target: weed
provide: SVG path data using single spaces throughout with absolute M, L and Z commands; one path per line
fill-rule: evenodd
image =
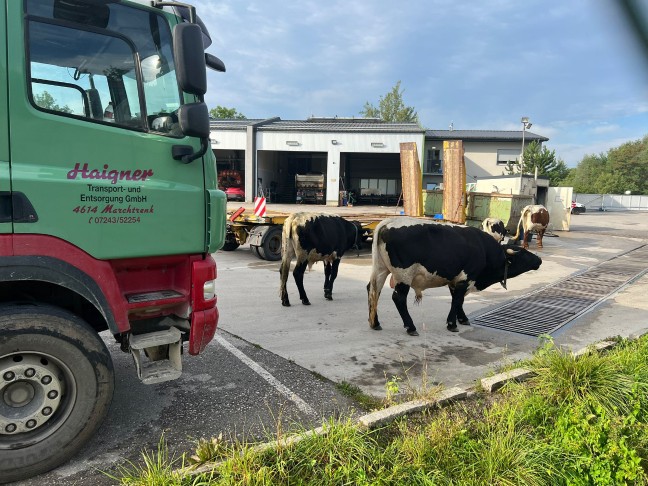
M 385 374 L 386 381 L 385 388 L 386 395 L 384 400 L 385 406 L 390 406 L 394 403 L 394 399 L 400 391 L 400 381 L 403 380 L 399 377 L 394 375 L 389 379 L 387 379 L 387 375 Z

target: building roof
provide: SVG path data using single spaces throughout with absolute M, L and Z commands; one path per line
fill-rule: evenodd
M 385 122 L 376 118 L 371 118 L 311 117 L 305 120 L 282 120 L 278 117 L 264 119 L 210 119 L 210 126 L 212 130 L 224 130 L 245 131 L 248 126 L 255 126 L 258 131 L 291 132 L 344 132 L 367 133 L 408 133 L 425 134 L 425 140 L 454 140 L 492 142 L 518 142 L 522 140 L 523 131 L 479 130 L 425 130 L 416 123 L 412 122 Z M 526 141 L 532 141 L 547 142 L 548 138 L 525 130 L 524 135 Z
M 318 118 L 312 117 L 305 120 L 282 120 L 278 118 L 266 119 L 247 119 L 241 120 L 219 119 L 210 119 L 210 127 L 214 130 L 245 130 L 250 125 L 255 125 L 259 131 L 340 132 L 373 133 L 415 133 L 423 135 L 426 131 L 416 123 L 393 123 L 371 118 Z
M 452 140 L 475 141 L 493 142 L 512 141 L 522 141 L 522 131 L 476 130 L 426 130 L 425 136 L 426 140 Z M 548 138 L 525 130 L 524 134 L 525 140 L 530 142 L 536 140 L 540 142 L 545 142 L 549 140 Z

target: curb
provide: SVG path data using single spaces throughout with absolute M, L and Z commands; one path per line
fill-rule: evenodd
M 390 423 L 398 418 L 433 408 L 442 408 L 454 402 L 468 398 L 475 393 L 474 387 L 453 387 L 441 391 L 432 399 L 419 399 L 406 402 L 366 414 L 355 420 L 355 425 L 364 430 L 373 429 Z M 479 380 L 482 387 L 487 393 L 493 393 L 511 381 L 523 382 L 535 376 L 534 372 L 525 368 L 516 368 Z M 323 435 L 327 433 L 327 428 L 323 426 L 299 434 L 286 437 L 278 440 L 252 446 L 252 450 L 260 452 L 272 448 L 290 446 L 312 436 Z M 224 461 L 214 461 L 175 470 L 174 473 L 180 476 L 194 476 L 210 472 Z M 603 352 L 611 349 L 617 345 L 616 341 L 607 340 L 592 344 L 571 353 L 575 357 L 594 352 Z M 626 340 L 636 340 L 648 334 L 648 327 L 627 337 Z

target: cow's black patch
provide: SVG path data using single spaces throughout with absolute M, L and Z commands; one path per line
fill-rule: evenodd
M 297 233 L 299 244 L 307 253 L 314 250 L 322 256 L 326 256 L 335 253 L 339 256 L 343 256 L 343 254 L 355 245 L 359 237 L 357 227 L 351 222 L 336 216 L 321 215 L 305 222 L 305 224 L 297 229 Z

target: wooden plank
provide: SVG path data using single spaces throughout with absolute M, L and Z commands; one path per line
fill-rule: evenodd
M 418 157 L 417 147 L 415 142 L 400 143 L 401 175 L 402 173 L 402 189 L 404 204 L 404 214 L 410 216 L 422 216 L 423 212 L 422 203 L 422 175 L 421 168 Z
M 443 141 L 444 150 L 443 161 L 444 159 L 443 182 L 443 217 L 445 221 L 449 221 L 454 223 L 465 224 L 466 220 L 466 172 L 464 158 L 463 142 L 461 140 Z

